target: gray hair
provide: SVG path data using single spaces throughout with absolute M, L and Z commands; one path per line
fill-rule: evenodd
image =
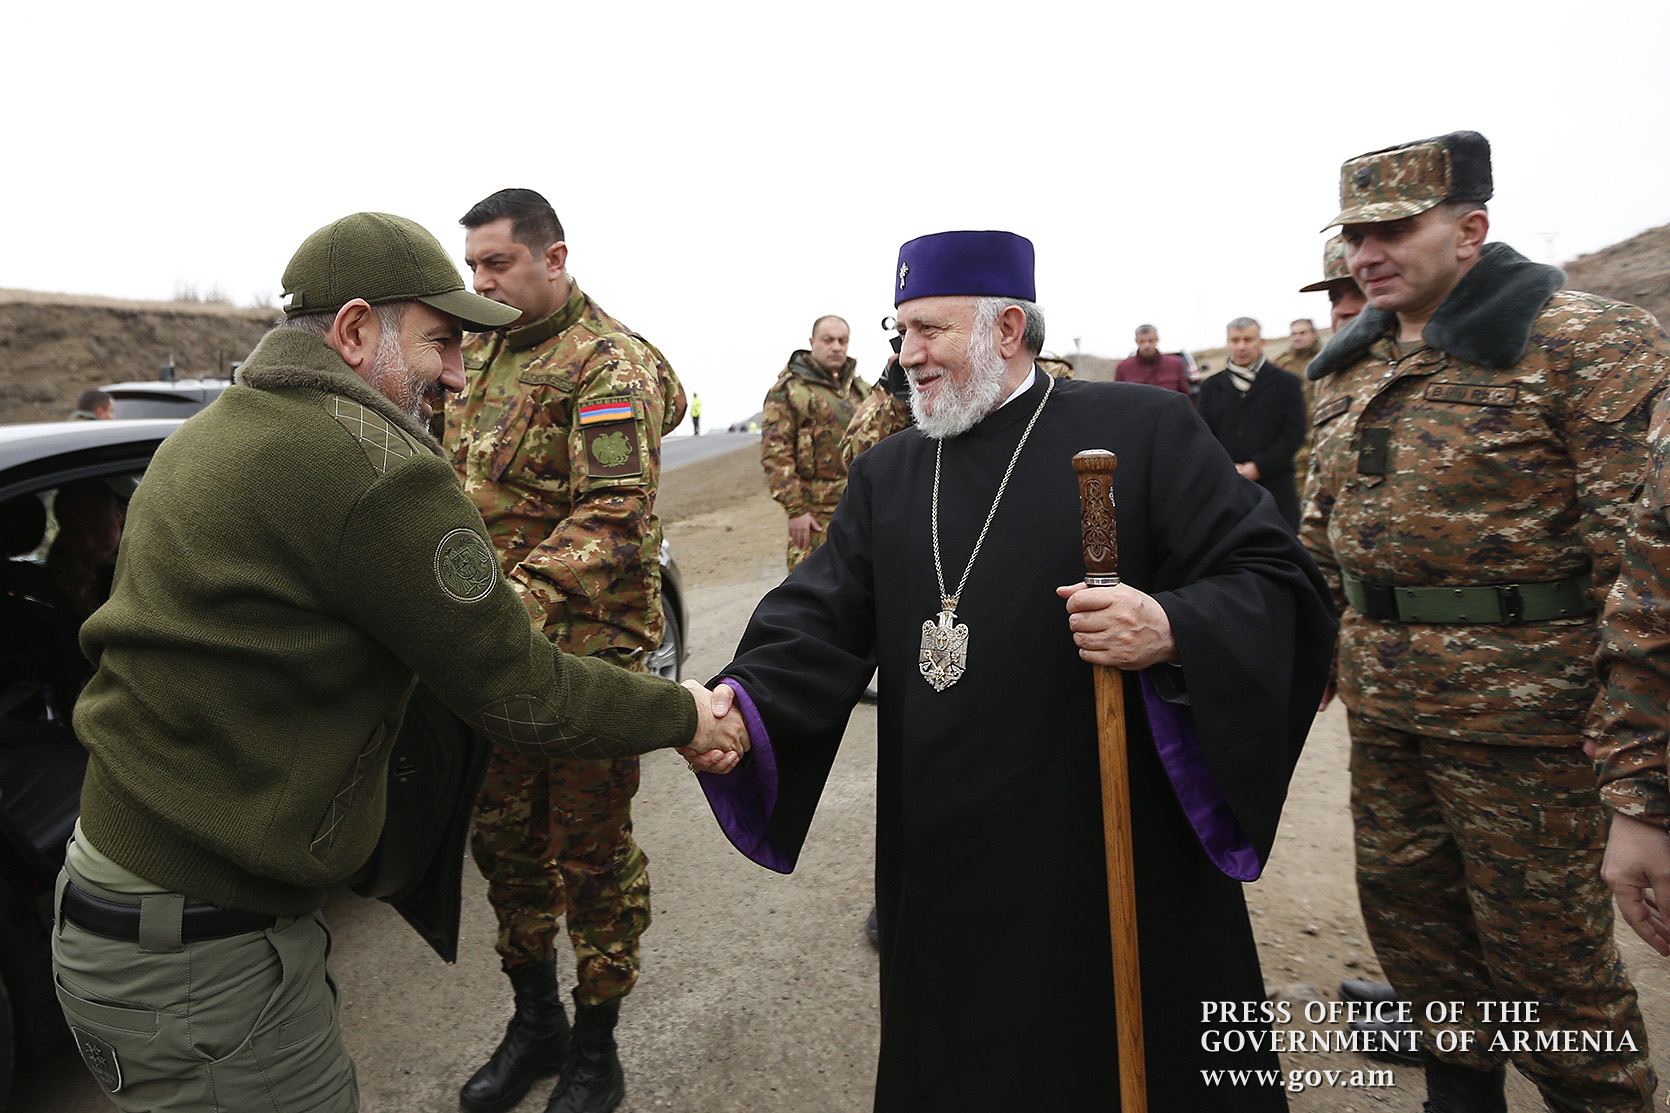
M 1137 327 L 1134 332 L 1134 337 L 1138 337 L 1147 334 L 1158 336 L 1158 330 L 1153 324 L 1142 324 Z
M 321 312 L 304 314 L 286 318 L 276 327 L 296 329 L 322 338 L 327 335 L 339 310 Z M 412 303 L 408 300 L 381 304 L 374 306 L 380 330 L 397 334 Z
M 1243 316 L 1231 320 L 1226 327 L 1226 330 L 1245 329 L 1249 328 L 1258 330 L 1262 332 L 1261 326 L 1258 321 L 1252 318 Z
M 996 326 L 998 319 L 1006 308 L 1013 306 L 1020 308 L 1026 317 L 1022 340 L 1022 346 L 1031 356 L 1036 356 L 1042 351 L 1045 337 L 1045 322 L 1043 312 L 1036 303 L 1020 299 L 982 296 L 976 298 L 975 315 L 975 328 L 990 330 Z

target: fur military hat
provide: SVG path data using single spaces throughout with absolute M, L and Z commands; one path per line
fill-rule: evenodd
M 1006 297 L 1035 302 L 1035 248 L 1029 239 L 1006 231 L 950 231 L 915 238 L 901 246 L 895 276 L 895 306 L 917 298 L 940 296 L 975 296 Z
M 416 300 L 460 319 L 467 329 L 486 330 L 510 324 L 520 316 L 520 311 L 467 291 L 458 270 L 436 239 L 416 222 L 386 213 L 360 212 L 340 219 L 311 234 L 293 256 L 283 275 L 285 316 L 333 312 L 356 298 L 373 305 Z
M 1484 203 L 1493 196 L 1490 148 L 1487 138 L 1474 131 L 1461 131 L 1360 155 L 1342 164 L 1340 196 L 1341 210 L 1323 229 L 1353 223 L 1379 223 L 1415 216 L 1445 202 L 1463 201 Z

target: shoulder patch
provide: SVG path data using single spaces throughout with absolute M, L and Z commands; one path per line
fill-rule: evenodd
M 423 451 L 406 432 L 397 428 L 380 414 L 341 395 L 327 395 L 326 410 L 357 440 L 372 466 L 380 474 L 384 474 L 394 463 L 420 455 Z
M 486 598 L 496 584 L 497 564 L 492 548 L 477 533 L 467 528 L 457 528 L 447 533 L 438 544 L 435 557 L 435 571 L 439 585 L 447 595 L 458 602 L 473 603 Z
M 1349 411 L 1352 399 L 1348 394 L 1334 399 L 1317 408 L 1312 419 L 1313 426 L 1319 426 L 1340 416 Z

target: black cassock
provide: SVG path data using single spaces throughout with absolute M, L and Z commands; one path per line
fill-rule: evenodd
M 734 774 L 701 778 L 727 834 L 751 858 L 779 871 L 792 870 L 853 706 L 878 665 L 877 900 L 880 914 L 882 1039 L 875 1108 L 888 1113 L 1117 1109 L 1116 1043 L 1092 672 L 1077 654 L 1057 587 L 1083 579 L 1080 500 L 1071 457 L 1088 447 L 1113 450 L 1121 578 L 1156 598 L 1169 615 L 1181 662 L 1126 677 L 1150 1110 L 1285 1109 L 1280 1086 L 1206 1084 L 1201 1070 L 1278 1069 L 1275 1054 L 1208 1052 L 1202 1042 L 1227 1027 L 1267 1033 L 1267 1027 L 1206 1019 L 1205 1002 L 1260 1003 L 1265 994 L 1240 885 L 1268 859 L 1287 785 L 1324 685 L 1335 632 L 1320 576 L 1261 488 L 1242 479 L 1188 402 L 1176 393 L 1142 385 L 1059 381 L 1021 454 L 956 610 L 969 632 L 965 675 L 937 693 L 918 671 L 923 624 L 941 611 L 930 529 L 935 443 L 913 429 L 891 437 L 856 460 L 825 544 L 760 603 L 726 676 L 744 689 L 752 727 L 771 740 Z M 955 591 L 1010 458 L 1046 387 L 1040 375 L 1026 393 L 944 446 L 939 517 L 946 590 Z M 1162 701 L 1182 676 L 1190 707 Z

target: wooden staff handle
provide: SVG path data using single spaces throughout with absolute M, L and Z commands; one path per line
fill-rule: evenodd
M 1094 666 L 1110 932 L 1112 950 L 1122 1113 L 1146 1113 L 1146 1079 L 1128 760 L 1122 671 L 1113 666 Z M 1092 586 L 1117 586 L 1117 537 L 1113 484 L 1118 458 L 1110 451 L 1095 448 L 1073 456 L 1080 488 L 1086 583 Z

